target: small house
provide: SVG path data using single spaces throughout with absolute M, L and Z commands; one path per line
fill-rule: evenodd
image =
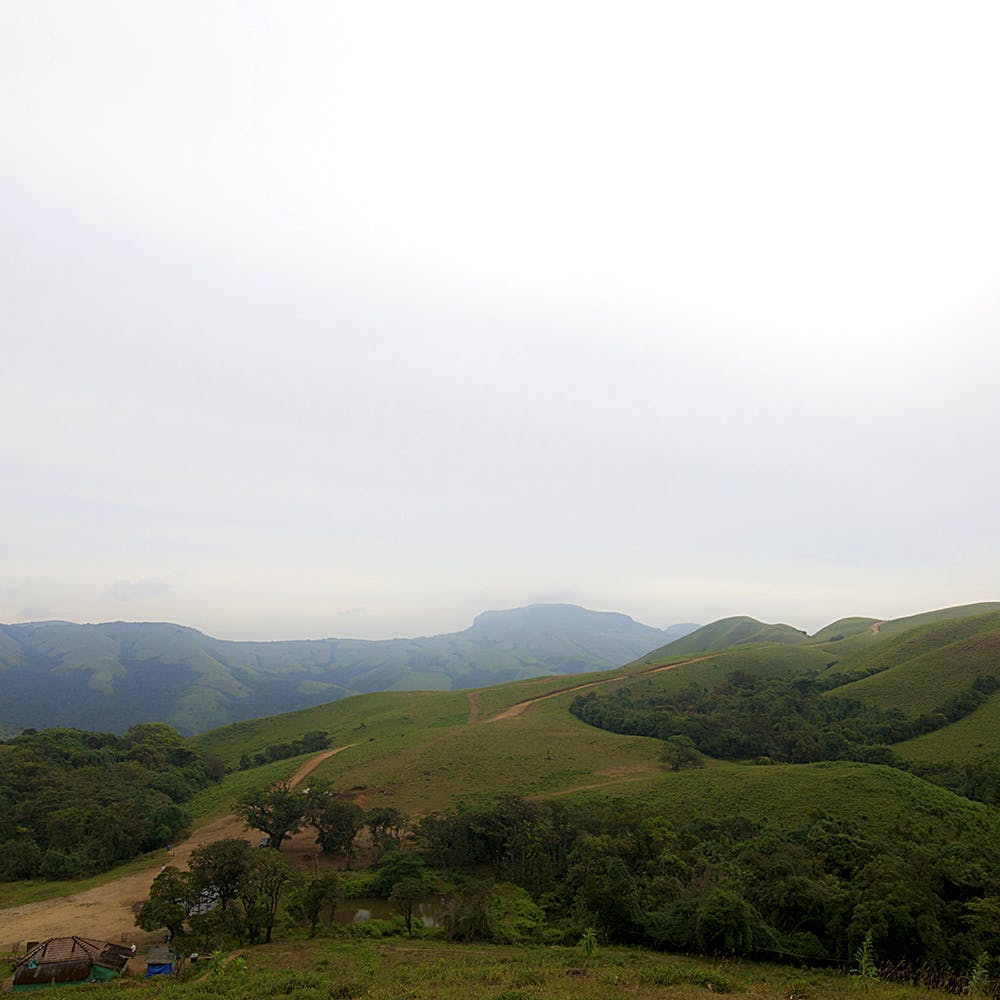
M 173 975 L 175 956 L 167 946 L 156 946 L 149 949 L 147 956 L 145 979 L 157 975 Z
M 132 952 L 130 948 L 95 939 L 71 936 L 46 939 L 29 951 L 15 966 L 12 985 L 13 990 L 27 990 L 59 985 L 106 981 L 120 976 L 126 968 Z

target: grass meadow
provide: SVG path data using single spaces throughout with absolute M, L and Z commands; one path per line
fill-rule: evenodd
M 838 971 L 797 969 L 760 963 L 659 954 L 638 949 L 599 948 L 588 962 L 579 948 L 450 944 L 437 941 L 400 938 L 375 940 L 339 939 L 286 940 L 242 952 L 207 972 L 205 964 L 187 965 L 180 978 L 126 979 L 98 985 L 56 988 L 46 994 L 52 998 L 85 996 L 97 989 L 102 998 L 135 996 L 137 990 L 168 1000 L 263 1000 L 273 997 L 307 1000 L 354 998 L 361 1000 L 607 1000 L 697 1000 L 723 994 L 736 1000 L 831 1000 L 854 997 L 869 1000 L 932 1000 L 948 995 L 926 987 L 851 977 Z

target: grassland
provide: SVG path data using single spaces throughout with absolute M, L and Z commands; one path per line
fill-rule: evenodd
M 1000 676 L 1000 614 L 994 612 L 962 618 L 926 623 L 902 632 L 896 631 L 884 636 L 880 630 L 879 640 L 839 660 L 832 672 L 879 671 L 873 675 L 839 689 L 838 693 L 884 708 L 896 707 L 911 717 L 934 711 L 950 697 L 968 689 L 978 676 Z
M 948 995 L 928 988 L 860 979 L 832 971 L 796 969 L 760 963 L 657 954 L 637 949 L 600 948 L 588 963 L 578 948 L 449 944 L 418 939 L 360 940 L 342 938 L 284 941 L 251 949 L 213 974 L 204 972 L 204 964 L 187 968 L 183 980 L 153 980 L 145 984 L 128 979 L 87 987 L 74 986 L 49 992 L 54 999 L 84 996 L 96 988 L 102 998 L 132 997 L 137 987 L 169 1000 L 242 1000 L 289 997 L 293 1000 L 329 1000 L 332 996 L 370 1000 L 542 1000 L 607 1000 L 612 997 L 633 1000 L 698 1000 L 722 994 L 737 1000 L 839 1000 L 844 997 L 871 1000 L 932 1000 Z
M 743 644 L 764 642 L 769 643 L 798 643 L 807 640 L 806 633 L 785 624 L 767 624 L 745 616 L 739 616 L 721 620 L 707 625 L 644 656 L 639 662 L 653 662 L 675 657 L 724 650 Z
M 1000 698 L 995 694 L 981 707 L 969 715 L 941 729 L 894 746 L 893 751 L 904 760 L 922 763 L 934 763 L 944 761 L 954 761 L 965 764 L 977 762 L 996 755 L 1000 755 Z
M 645 791 L 646 800 L 657 803 L 664 815 L 681 822 L 701 817 L 724 818 L 742 815 L 754 821 L 767 821 L 788 829 L 803 826 L 820 814 L 859 824 L 877 839 L 904 832 L 928 845 L 944 845 L 956 837 L 982 835 L 992 838 L 1000 837 L 1000 817 L 992 808 L 969 801 L 894 768 L 848 762 L 824 762 L 805 765 L 750 766 L 723 764 L 701 770 L 665 774 Z
M 472 692 L 392 692 L 360 696 L 281 716 L 231 725 L 193 739 L 200 749 L 218 754 L 231 765 L 270 742 L 294 738 L 314 728 L 331 732 L 333 745 L 351 747 L 324 764 L 317 775 L 370 797 L 381 796 L 405 812 L 421 813 L 504 791 L 543 797 L 587 791 L 644 795 L 684 784 L 694 802 L 740 801 L 745 786 L 774 814 L 801 812 L 797 801 L 846 806 L 869 794 L 906 801 L 910 784 L 893 784 L 878 770 L 852 765 L 820 765 L 820 769 L 711 766 L 670 785 L 657 761 L 659 742 L 641 737 L 617 735 L 588 727 L 566 711 L 581 685 L 608 692 L 624 685 L 669 694 L 689 686 L 712 687 L 736 669 L 766 678 L 871 669 L 881 672 L 837 689 L 837 693 L 914 714 L 935 709 L 951 695 L 967 689 L 976 677 L 1000 668 L 1000 613 L 972 606 L 979 614 L 964 617 L 945 611 L 916 617 L 909 629 L 881 627 L 875 635 L 869 619 L 849 619 L 830 625 L 828 643 L 762 643 L 661 663 L 649 656 L 616 671 L 521 681 Z M 972 760 L 1000 749 L 1000 696 L 993 696 L 983 707 L 964 720 L 897 747 L 900 755 L 910 760 Z M 221 803 L 232 784 L 264 776 L 255 770 L 233 778 L 213 794 Z M 531 699 L 538 699 L 517 717 L 491 722 L 494 717 Z

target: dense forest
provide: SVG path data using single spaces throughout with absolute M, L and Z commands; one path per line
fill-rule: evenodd
M 593 692 L 574 698 L 569 711 L 588 724 L 617 733 L 655 737 L 677 745 L 683 742 L 709 758 L 758 763 L 809 763 L 827 760 L 848 760 L 899 767 L 974 800 L 989 803 L 1000 803 L 1000 760 L 990 758 L 971 764 L 942 763 L 911 765 L 893 753 L 890 746 L 950 724 L 976 710 L 1000 685 L 995 677 L 977 677 L 967 690 L 951 697 L 935 710 L 911 719 L 898 709 L 883 709 L 836 695 L 835 689 L 865 675 L 841 674 L 828 678 L 764 678 L 736 670 L 711 690 L 693 684 L 680 692 L 660 693 L 650 686 L 624 687 L 602 697 Z
M 335 841 L 325 839 L 316 809 L 332 818 L 343 813 L 344 797 L 324 788 L 304 815 L 282 785 L 249 794 L 238 807 L 251 826 L 272 831 L 272 845 L 304 819 L 317 827 L 324 850 L 346 851 L 363 826 L 381 834 L 375 867 L 367 873 L 308 875 L 292 871 L 277 850 L 252 850 L 245 841 L 223 841 L 195 851 L 188 873 L 168 867 L 156 881 L 137 922 L 150 931 L 162 925 L 178 935 L 188 926 L 201 944 L 267 940 L 280 917 L 279 898 L 284 895 L 286 917 L 314 934 L 332 919 L 332 906 L 343 895 L 378 895 L 398 903 L 399 924 L 367 927 L 363 934 L 426 932 L 410 919 L 415 902 L 433 890 L 446 894 L 445 913 L 433 933 L 453 940 L 521 943 L 574 944 L 591 933 L 596 941 L 673 951 L 750 956 L 813 964 L 855 964 L 860 949 L 881 969 L 903 977 L 934 970 L 937 981 L 962 978 L 1000 952 L 1000 846 L 981 834 L 952 838 L 952 831 L 915 822 L 880 832 L 867 822 L 838 819 L 817 808 L 807 822 L 789 827 L 739 816 L 678 822 L 645 802 L 597 797 L 584 801 L 530 801 L 510 795 L 430 814 L 414 822 L 393 811 L 391 830 L 379 809 L 363 815 L 358 807 Z M 399 836 L 405 827 L 413 832 L 407 844 Z
M 642 802 L 604 799 L 574 803 L 501 797 L 486 805 L 467 805 L 420 820 L 415 835 L 426 863 L 449 870 L 480 871 L 487 866 L 497 883 L 507 883 L 523 893 L 518 907 L 522 934 L 555 943 L 573 940 L 591 926 L 607 941 L 673 950 L 849 962 L 868 937 L 871 953 L 882 963 L 967 971 L 984 952 L 1000 953 L 1000 846 L 961 838 L 943 843 L 929 842 L 926 830 L 902 829 L 881 838 L 861 823 L 833 819 L 818 809 L 809 824 L 790 830 L 738 816 L 676 824 Z M 455 937 L 510 939 L 510 921 L 497 937 L 497 906 L 488 891 L 473 887 L 455 895 L 446 929 Z
M 28 730 L 0 745 L 0 881 L 39 877 L 72 879 L 109 869 L 115 864 L 170 842 L 191 823 L 182 805 L 200 788 L 221 777 L 224 768 L 219 760 L 201 758 L 171 727 L 158 723 L 137 724 L 121 735 L 66 729 Z

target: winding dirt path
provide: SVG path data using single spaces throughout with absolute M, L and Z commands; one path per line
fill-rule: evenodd
M 76 935 L 107 940 L 115 943 L 124 942 L 141 945 L 160 940 L 163 932 L 149 934 L 134 926 L 134 914 L 139 904 L 147 898 L 150 886 L 160 870 L 157 864 L 185 867 L 194 849 L 217 840 L 246 836 L 247 827 L 240 817 L 228 815 L 210 821 L 194 830 L 188 838 L 175 846 L 169 855 L 164 851 L 160 860 L 148 869 L 81 892 L 8 909 L 0 909 L 0 952 L 12 944 L 58 936 Z M 322 752 L 304 762 L 292 775 L 289 783 L 294 787 L 315 771 L 325 760 L 357 744 L 350 744 Z

